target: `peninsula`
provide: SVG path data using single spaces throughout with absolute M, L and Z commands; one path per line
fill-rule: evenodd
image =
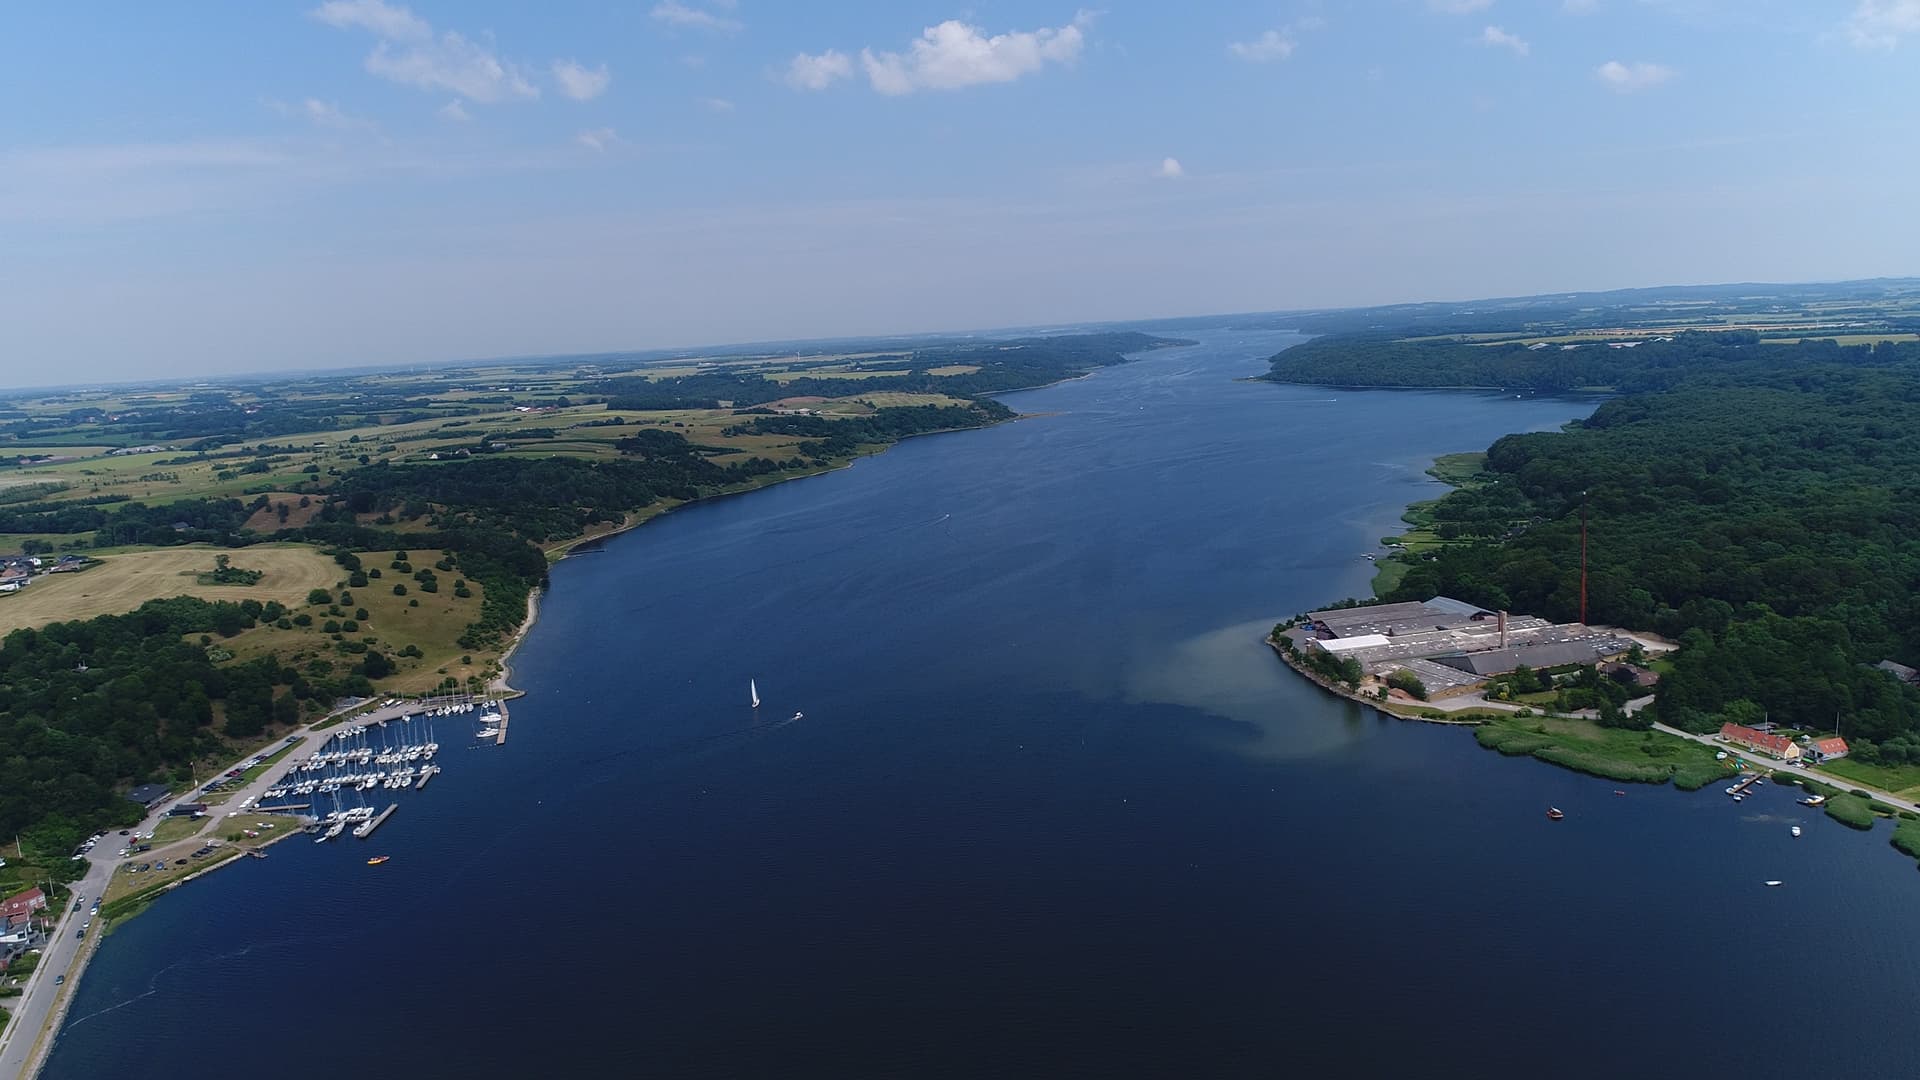
M 1332 333 L 1275 355 L 1269 379 L 1326 385 L 1413 386 L 1499 392 L 1609 392 L 1590 417 L 1559 431 L 1499 439 L 1471 469 L 1450 460 L 1453 491 L 1411 513 L 1412 532 L 1386 543 L 1372 620 L 1386 641 L 1366 640 L 1367 608 L 1353 600 L 1278 627 L 1274 642 L 1297 668 L 1400 714 L 1465 716 L 1486 721 L 1481 743 L 1625 780 L 1652 778 L 1622 730 L 1650 749 L 1727 732 L 1722 762 L 1761 752 L 1787 778 L 1868 792 L 1871 801 L 1831 800 L 1834 816 L 1871 828 L 1874 814 L 1899 819 L 1891 842 L 1909 855 L 1920 851 L 1920 675 L 1920 625 L 1911 598 L 1920 583 L 1920 559 L 1904 541 L 1915 529 L 1907 480 L 1920 465 L 1920 444 L 1903 418 L 1920 394 L 1920 344 L 1912 330 L 1920 288 L 1908 281 L 1721 292 L 1665 289 L 1597 302 L 1551 298 L 1372 313 L 1366 333 Z M 1508 630 L 1579 642 L 1592 656 L 1473 646 L 1506 611 Z M 1683 765 L 1679 748 L 1666 775 L 1694 787 L 1711 779 Z M 1852 307 L 1844 324 L 1822 314 L 1827 301 L 1844 295 Z

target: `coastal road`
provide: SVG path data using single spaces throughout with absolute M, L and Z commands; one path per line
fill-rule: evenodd
M 1733 754 L 1752 764 L 1772 770 L 1804 775 L 1822 784 L 1874 798 L 1900 809 L 1920 813 L 1920 806 L 1882 790 L 1839 778 L 1814 767 L 1801 769 L 1779 760 L 1720 741 L 1711 736 L 1694 734 L 1657 722 L 1653 726 L 1656 730 Z
M 105 928 L 103 924 L 90 929 L 86 941 L 74 937 L 75 931 L 92 918 L 88 911 L 94 899 L 104 895 L 113 874 L 126 859 L 116 854 L 121 838 L 111 829 L 88 858 L 89 868 L 84 878 L 70 885 L 73 895 L 86 897 L 79 915 L 63 911 L 21 996 L 3 1000 L 14 1018 L 0 1037 L 0 1078 L 23 1078 L 41 1034 L 60 1001 L 75 990 L 82 969 L 74 962 Z M 225 804 L 210 808 L 198 837 L 226 818 L 261 813 L 255 808 L 239 809 L 250 798 L 256 807 L 262 794 L 286 775 L 296 761 L 323 747 L 334 729 L 315 731 L 313 724 L 291 732 L 306 739 L 295 751 L 243 787 L 232 792 Z M 394 719 L 422 709 L 419 702 L 406 702 L 397 706 L 375 710 L 354 718 L 354 724 Z M 200 800 L 201 792 L 197 787 L 160 805 L 136 829 L 149 832 L 175 804 Z M 443 746 L 456 746 L 465 741 L 471 715 L 447 717 Z M 169 847 L 175 853 L 185 849 L 185 839 Z M 54 977 L 66 975 L 65 985 L 55 987 Z
M 14 1018 L 0 1038 L 0 1077 L 25 1077 L 26 1067 L 40 1036 L 62 995 L 73 992 L 77 977 L 71 970 L 83 949 L 93 943 L 102 926 L 92 928 L 86 941 L 75 938 L 76 929 L 93 918 L 88 911 L 95 898 L 103 896 L 118 859 L 106 854 L 88 856 L 89 869 L 85 877 L 70 886 L 74 896 L 86 898 L 76 915 L 70 902 L 65 911 L 57 913 L 52 930 L 34 971 L 28 978 L 20 997 L 4 999 Z M 56 976 L 67 976 L 65 986 L 54 986 Z M 118 839 L 111 833 L 100 842 L 106 844 Z

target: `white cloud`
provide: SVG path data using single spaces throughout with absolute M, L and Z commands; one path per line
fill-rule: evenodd
M 840 51 L 831 49 L 816 55 L 802 53 L 795 56 L 790 63 L 785 77 L 787 82 L 796 89 L 818 91 L 826 88 L 834 82 L 852 76 L 852 66 L 850 58 Z
M 978 27 L 953 19 L 925 29 L 905 53 L 861 51 L 861 62 L 874 90 L 886 95 L 901 95 L 924 89 L 952 90 L 980 84 L 1010 82 L 1052 63 L 1069 64 L 1077 58 L 1085 43 L 1084 28 L 1092 22 L 1092 13 L 1082 12 L 1067 26 L 986 36 Z
M 437 115 L 446 120 L 463 123 L 468 122 L 471 118 L 458 98 L 449 101 L 442 109 L 436 110 Z
M 369 127 L 371 123 L 363 119 L 352 117 L 341 111 L 337 105 L 312 98 L 308 98 L 303 101 L 302 110 L 305 116 L 317 126 L 341 130 Z
M 1184 168 L 1176 158 L 1166 156 L 1160 164 L 1155 175 L 1162 178 L 1171 179 L 1176 179 L 1184 176 Z
M 476 103 L 489 104 L 514 99 L 538 98 L 540 93 L 518 66 L 500 61 L 491 51 L 451 30 L 432 42 L 397 49 L 383 40 L 365 60 L 366 70 L 388 80 L 429 90 L 448 90 Z
M 718 32 L 732 32 L 741 29 L 743 25 L 738 19 L 720 16 L 673 0 L 666 0 L 652 8 L 650 15 L 655 20 L 677 28 L 702 30 Z M 715 6 L 731 9 L 734 5 L 730 3 L 722 3 Z
M 1492 6 L 1494 0 L 1428 0 L 1428 7 L 1435 12 L 1451 15 L 1464 15 L 1482 11 Z
M 500 60 L 491 50 L 451 30 L 436 37 L 430 25 L 405 8 L 386 5 L 379 0 L 330 0 L 308 13 L 316 19 L 340 29 L 365 29 L 379 39 L 363 64 L 369 73 L 396 82 L 425 89 L 450 91 L 476 103 L 491 103 L 514 99 L 537 98 L 540 92 L 517 66 Z
M 1483 29 L 1480 40 L 1483 44 L 1494 47 L 1503 47 L 1511 49 L 1516 55 L 1525 56 L 1530 52 L 1530 46 L 1525 40 L 1496 26 L 1489 25 Z
M 1292 39 L 1277 30 L 1268 30 L 1250 41 L 1229 43 L 1228 49 L 1234 55 L 1242 59 L 1257 63 L 1288 59 L 1297 47 Z
M 311 17 L 339 29 L 358 28 L 368 30 L 384 40 L 407 41 L 430 39 L 432 35 L 431 26 L 403 6 L 390 6 L 378 0 L 328 0 L 308 13 Z
M 1861 0 L 1845 24 L 1845 30 L 1853 43 L 1859 48 L 1893 49 L 1904 35 L 1920 33 L 1920 0 Z
M 726 99 L 714 97 L 699 98 L 701 104 L 709 111 L 717 113 L 732 113 L 736 107 L 732 101 Z
M 620 141 L 615 131 L 611 128 L 603 128 L 580 131 L 575 137 L 575 141 L 580 145 L 597 152 L 603 152 Z
M 572 60 L 556 60 L 553 64 L 553 75 L 563 95 L 575 101 L 587 101 L 604 93 L 610 83 L 611 77 L 605 64 L 596 69 L 590 69 Z
M 1608 88 L 1620 93 L 1631 93 L 1650 88 L 1668 81 L 1674 74 L 1672 69 L 1659 64 L 1641 61 L 1628 63 L 1611 60 L 1596 68 L 1596 75 Z

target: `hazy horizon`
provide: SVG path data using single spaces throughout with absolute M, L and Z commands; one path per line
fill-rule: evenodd
M 672 362 L 674 355 L 656 356 L 650 354 L 727 355 L 763 347 L 775 351 L 806 346 L 922 339 L 950 339 L 992 335 L 1041 334 L 1175 322 L 1239 319 L 1267 319 L 1422 304 L 1459 305 L 1543 297 L 1578 296 L 1619 292 L 1731 288 L 1736 287 L 1781 288 L 1878 282 L 1920 282 L 1920 275 L 1890 275 L 1874 278 L 1846 278 L 1817 281 L 1733 281 L 1628 285 L 1599 289 L 1572 289 L 1500 296 L 1410 297 L 1363 305 L 1329 305 L 1301 308 L 1152 314 L 1120 319 L 1093 319 L 1033 324 L 829 334 L 820 336 L 617 346 L 590 350 L 403 359 L 380 362 L 219 371 L 193 371 L 107 380 L 0 383 L 0 395 L 37 391 L 77 390 L 199 380 L 224 381 L 306 375 L 339 375 L 360 372 L 374 373 L 422 368 L 456 368 L 549 361 L 557 364 L 594 356 L 626 354 L 648 362 Z
M 1920 0 L 1622 0 L 1227 3 L 1190 11 L 1004 0 L 959 6 L 855 0 L 820 10 L 716 0 L 538 12 L 505 3 L 308 2 L 211 8 L 11 11 L 6 82 L 33 108 L 0 119 L 0 225 L 11 257 L 0 263 L 0 340 L 10 388 L 636 350 L 1170 318 L 1628 288 L 1659 282 L 1826 281 L 1909 275 L 1920 229 L 1904 190 L 1920 148 L 1899 138 L 1899 103 L 1920 90 Z

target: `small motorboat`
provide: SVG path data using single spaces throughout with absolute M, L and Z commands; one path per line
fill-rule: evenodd
M 1800 837 L 1802 834 L 1801 826 L 1795 825 L 1791 827 L 1791 835 L 1794 837 Z
M 1780 880 L 1776 879 L 1771 879 L 1764 882 L 1764 885 L 1768 887 L 1779 887 L 1784 883 Z
M 1615 796 L 1625 796 L 1626 792 L 1623 790 L 1617 790 L 1612 791 Z
M 804 716 L 804 713 L 796 710 L 796 713 L 791 717 L 789 722 L 801 720 Z
M 391 856 L 383 855 L 380 855 L 369 858 L 366 865 L 375 866 L 388 862 Z
M 1547 811 L 1547 816 L 1552 820 L 1562 820 L 1565 816 L 1563 811 L 1556 807 L 1550 807 Z

